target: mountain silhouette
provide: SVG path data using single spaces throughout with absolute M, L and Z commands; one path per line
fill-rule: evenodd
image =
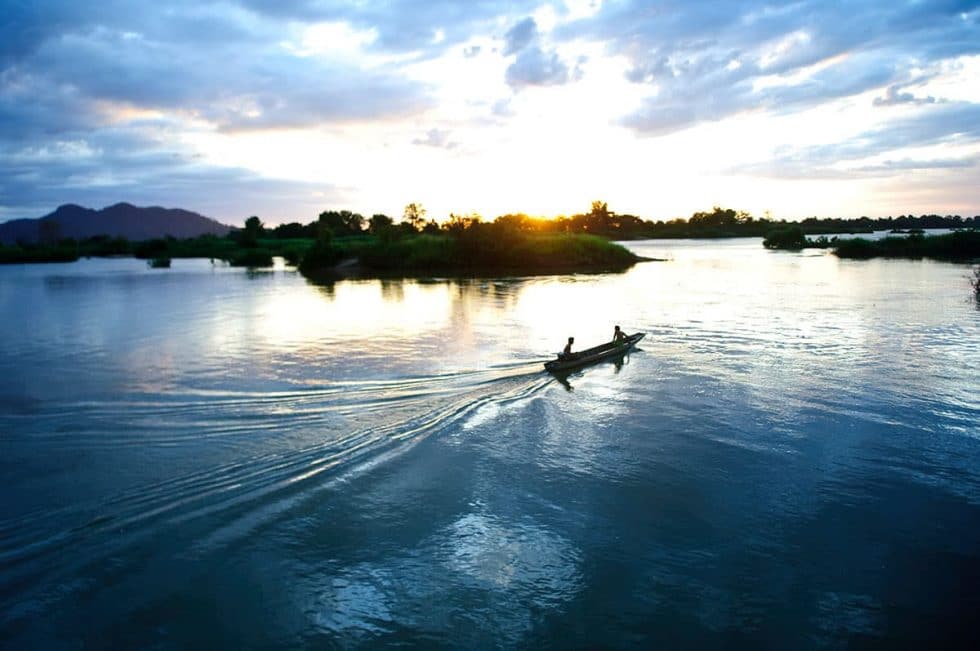
M 72 204 L 61 205 L 54 212 L 38 219 L 17 219 L 0 224 L 0 242 L 11 244 L 18 242 L 37 243 L 40 239 L 53 240 L 68 238 L 81 239 L 98 235 L 107 235 L 113 237 L 123 237 L 131 241 L 138 241 L 170 236 L 177 238 L 190 238 L 205 234 L 226 235 L 232 228 L 191 211 L 158 207 L 138 207 L 128 203 L 119 203 L 99 210 L 95 210 Z

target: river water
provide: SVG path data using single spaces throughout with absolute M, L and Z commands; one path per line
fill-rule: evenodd
M 980 318 L 964 266 L 926 261 L 842 261 L 821 251 L 769 252 L 755 238 L 725 241 L 653 241 L 628 244 L 640 254 L 661 258 L 618 274 L 463 280 L 365 280 L 313 286 L 288 267 L 254 273 L 187 259 L 157 271 L 133 259 L 91 259 L 68 265 L 0 266 L 0 646 L 7 648 L 356 648 L 395 645 L 435 648 L 797 648 L 977 646 L 980 572 Z M 573 334 L 580 349 L 609 339 L 614 324 L 648 335 L 631 355 L 555 379 L 541 365 Z

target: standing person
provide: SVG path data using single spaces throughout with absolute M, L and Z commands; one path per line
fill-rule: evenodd
M 620 343 L 627 339 L 627 335 L 621 330 L 619 325 L 615 325 L 614 330 L 613 343 Z
M 567 343 L 564 348 L 562 352 L 562 356 L 567 356 L 571 354 L 571 349 L 574 342 L 574 337 L 569 336 Z

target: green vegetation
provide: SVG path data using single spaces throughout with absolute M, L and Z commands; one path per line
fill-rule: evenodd
M 148 266 L 152 268 L 170 268 L 171 264 L 171 258 L 163 256 L 159 256 L 161 257 L 156 257 L 148 261 Z
M 624 270 L 641 259 L 620 246 L 598 236 L 557 232 L 542 227 L 542 222 L 522 216 L 504 216 L 491 223 L 483 222 L 478 215 L 453 215 L 443 226 L 424 219 L 425 211 L 418 203 L 406 207 L 403 223 L 397 225 L 384 215 L 374 215 L 370 221 L 370 234 L 356 237 L 338 237 L 326 245 L 323 234 L 300 264 L 300 270 L 307 275 L 325 275 L 340 259 L 357 260 L 357 273 L 407 274 L 428 273 L 465 274 L 498 273 L 550 273 L 555 272 Z M 321 215 L 321 231 L 338 232 L 332 224 L 323 224 Z

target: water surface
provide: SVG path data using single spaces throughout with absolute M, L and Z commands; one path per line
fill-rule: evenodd
M 0 645 L 8 648 L 367 647 L 397 644 L 426 647 L 785 648 L 889 647 L 934 644 L 976 646 L 973 616 L 980 605 L 980 317 L 962 266 L 924 261 L 843 261 L 819 251 L 769 253 L 755 238 L 725 241 L 655 241 L 630 244 L 637 253 L 670 261 L 642 264 L 623 274 L 465 280 L 346 281 L 315 287 L 287 267 L 256 273 L 184 259 L 161 271 L 129 258 L 0 268 L 0 560 Z M 540 365 L 573 335 L 583 348 L 610 338 L 615 323 L 649 335 L 630 356 L 555 379 Z

